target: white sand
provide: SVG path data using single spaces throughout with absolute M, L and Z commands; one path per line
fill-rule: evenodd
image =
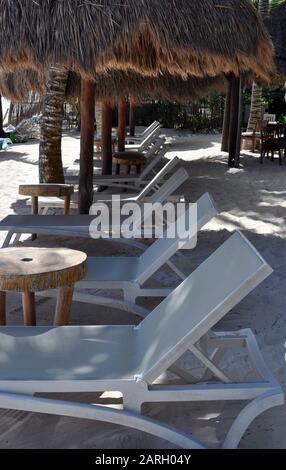
M 199 236 L 198 246 L 190 255 L 193 264 L 198 264 L 226 239 L 232 231 L 238 228 L 245 233 L 274 269 L 274 273 L 265 282 L 229 313 L 219 325 L 220 329 L 228 330 L 251 327 L 255 333 L 267 364 L 285 389 L 286 381 L 285 354 L 286 328 L 286 225 L 285 221 L 286 207 L 286 159 L 283 168 L 279 167 L 278 162 L 265 161 L 263 166 L 259 164 L 258 156 L 243 151 L 241 170 L 229 170 L 226 164 L 226 156 L 220 153 L 220 136 L 193 136 L 185 133 L 173 133 L 174 139 L 169 157 L 179 155 L 190 174 L 190 181 L 184 185 L 183 191 L 193 202 L 207 190 L 212 194 L 220 214 Z M 152 448 L 169 447 L 168 443 L 136 431 L 102 423 L 49 416 L 30 414 L 14 411 L 0 411 L 0 448 Z M 151 416 L 163 419 L 188 431 L 193 431 L 198 439 L 203 439 L 212 447 L 217 447 L 237 411 L 237 404 L 226 404 L 209 403 L 154 405 L 145 406 L 145 411 Z M 37 162 L 38 146 L 36 142 L 23 145 L 15 145 L 6 153 L 0 152 L 1 185 L 0 190 L 0 218 L 10 213 L 28 213 L 23 200 L 17 194 L 18 184 L 37 180 Z M 240 448 L 286 448 L 286 416 L 285 407 L 279 407 L 266 412 L 254 421 L 240 444 Z M 99 307 L 74 303 L 72 310 L 72 324 L 133 323 L 139 319 L 129 314 Z M 103 242 L 68 240 L 53 240 L 42 236 L 37 243 L 43 245 L 61 245 L 84 248 L 90 253 L 107 254 L 128 253 L 127 248 Z M 76 135 L 63 138 L 63 153 L 65 165 L 71 164 L 79 153 L 79 139 Z M 54 309 L 54 300 L 42 299 L 37 304 L 38 324 L 50 324 Z M 21 324 L 22 318 L 20 296 L 11 294 L 8 303 L 8 320 L 10 324 Z M 247 365 L 242 357 L 226 364 L 230 370 L 234 368 L 243 379 L 248 375 Z M 174 281 L 166 272 L 161 278 Z

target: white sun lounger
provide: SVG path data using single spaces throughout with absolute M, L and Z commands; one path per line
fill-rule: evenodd
M 66 236 L 85 237 L 90 237 L 89 230 L 91 222 L 94 220 L 94 216 L 90 215 L 49 216 L 49 215 L 12 215 L 7 217 L 0 222 L 0 231 L 9 231 L 2 246 L 8 247 L 14 234 L 22 234 L 27 233 Z M 184 168 L 180 168 L 160 187 L 155 189 L 148 201 L 150 203 L 165 203 L 171 195 L 188 179 L 188 173 Z M 139 228 L 143 222 L 141 216 L 137 224 Z M 120 237 L 120 227 L 118 227 L 118 237 Z M 147 218 L 146 210 L 143 215 Z
M 134 144 L 127 144 L 125 145 L 125 149 L 126 151 L 130 150 L 134 151 L 143 152 L 147 150 L 150 145 L 155 142 L 159 135 L 161 131 L 161 130 L 160 126 L 152 130 L 140 143 Z
M 180 162 L 179 158 L 175 157 L 167 162 L 161 170 L 155 174 L 152 180 L 147 183 L 144 188 L 142 188 L 140 192 L 136 194 L 120 194 L 120 200 L 122 203 L 129 202 L 143 203 L 144 202 L 155 202 L 156 198 L 155 194 L 160 188 L 160 184 L 164 183 L 166 188 L 172 185 L 171 178 L 168 180 L 164 179 Z M 54 197 L 40 197 L 38 203 L 39 211 L 41 211 L 42 215 L 46 214 L 50 208 L 63 208 L 64 204 L 64 200 L 62 198 Z M 102 192 L 93 194 L 93 203 L 110 203 L 114 199 L 115 195 L 108 193 L 100 193 Z M 168 198 L 169 202 L 184 202 L 184 196 L 180 194 L 170 194 Z M 72 196 L 70 206 L 73 210 L 78 208 L 78 191 L 75 191 Z M 31 207 L 31 199 L 27 199 L 27 205 Z
M 188 220 L 188 210 L 173 224 L 175 237 L 171 238 L 161 238 L 148 247 L 140 257 L 131 256 L 125 257 L 88 257 L 88 267 L 87 274 L 83 280 L 76 285 L 77 288 L 109 291 L 108 297 L 99 293 L 79 292 L 76 288 L 73 299 L 77 301 L 108 306 L 135 313 L 144 317 L 149 311 L 136 304 L 137 297 L 165 297 L 174 289 L 165 287 L 150 287 L 146 284 L 159 269 L 168 264 L 182 280 L 187 276 L 179 270 L 176 262 L 170 260 L 175 254 L 179 255 L 179 250 L 187 248 L 194 248 L 196 244 L 197 231 L 201 230 L 217 213 L 210 195 L 206 193 L 197 201 L 196 212 L 196 221 Z M 114 298 L 111 294 L 115 291 L 123 292 L 123 299 Z M 38 295 L 55 297 L 57 293 L 51 290 Z M 183 237 L 178 235 L 176 227 L 182 226 Z M 185 229 L 185 220 L 188 225 Z
M 134 194 L 121 194 L 120 199 L 122 203 L 127 202 L 135 202 L 139 203 L 144 202 L 149 202 L 151 195 L 155 192 L 159 190 L 160 186 L 163 182 L 168 186 L 170 179 L 166 181 L 165 177 L 178 165 L 180 161 L 178 157 L 173 158 L 175 159 L 170 160 L 164 165 L 162 169 L 153 176 L 152 180 L 146 183 L 145 187 L 140 190 L 138 187 L 140 193 Z M 38 203 L 39 209 L 43 214 L 47 213 L 49 208 L 64 208 L 64 199 L 56 197 L 40 197 Z M 94 193 L 93 198 L 93 203 L 101 202 L 108 203 L 112 201 L 113 195 L 109 193 Z M 70 207 L 74 209 L 78 209 L 78 191 L 76 190 L 72 196 Z M 184 197 L 181 195 L 173 195 L 168 199 L 174 202 L 184 201 Z M 31 206 L 31 199 L 27 200 L 27 205 Z
M 177 446 L 185 448 L 204 448 L 207 444 L 197 440 L 194 436 L 157 420 L 141 415 L 142 403 L 199 402 L 203 408 L 203 402 L 218 401 L 227 406 L 228 401 L 247 401 L 246 405 L 238 415 L 226 435 L 222 448 L 235 448 L 254 419 L 263 412 L 284 402 L 282 389 L 266 367 L 251 330 L 244 330 L 232 333 L 214 333 L 210 330 L 236 305 L 271 273 L 271 269 L 247 240 L 239 232 L 232 236 L 159 305 L 139 326 L 77 326 L 52 328 L 44 327 L 0 327 L 0 408 L 102 421 L 136 429 L 163 439 Z M 35 393 L 72 393 L 118 391 L 123 395 L 123 410 L 97 404 L 89 404 L 36 396 Z M 233 360 L 238 358 L 237 350 L 247 351 L 254 377 L 245 381 L 235 375 L 235 367 L 228 373 L 224 370 L 221 360 L 225 352 L 234 353 Z M 202 374 L 197 378 L 176 363 L 187 350 L 191 352 L 202 364 Z M 179 385 L 170 384 L 166 379 L 158 384 L 153 383 L 169 370 L 185 380 Z
M 135 189 L 145 184 L 152 174 L 156 166 L 160 163 L 168 148 L 168 146 L 165 142 L 165 138 L 163 137 L 157 140 L 154 145 L 149 148 L 144 155 L 146 159 L 146 164 L 140 174 L 141 175 L 127 175 L 123 174 L 117 175 L 101 175 L 102 167 L 102 160 L 94 160 L 94 171 L 96 173 L 93 178 L 94 185 L 102 185 L 102 179 L 105 183 L 105 186 L 110 186 L 114 185 L 114 181 L 117 185 L 117 187 L 122 187 L 126 189 L 132 188 L 132 183 Z M 65 181 L 71 183 L 78 183 L 79 171 L 79 161 L 75 161 L 74 165 L 67 168 L 65 172 Z M 130 186 L 127 187 L 126 182 L 128 182 Z
M 140 134 L 136 134 L 135 136 L 127 136 L 126 139 L 126 144 L 133 143 L 138 143 L 140 144 L 153 130 L 157 128 L 161 128 L 161 126 L 159 122 L 158 121 L 154 121 L 151 125 L 146 128 L 145 131 Z

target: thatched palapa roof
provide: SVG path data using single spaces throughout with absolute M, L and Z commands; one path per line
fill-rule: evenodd
M 173 101 L 184 102 L 196 99 L 214 90 L 222 92 L 226 89 L 226 81 L 222 76 L 198 78 L 190 76 L 186 79 L 168 74 L 162 74 L 156 77 L 144 77 L 134 72 L 111 71 L 107 74 L 98 75 L 95 80 L 96 86 L 96 99 L 108 101 L 112 104 L 116 104 L 122 96 L 126 97 L 130 95 L 139 102 L 146 97 L 155 98 L 161 98 Z M 30 92 L 34 92 L 41 96 L 44 94 L 47 77 L 42 73 L 30 69 L 7 73 L 0 72 L 0 94 L 14 102 L 20 103 L 26 101 Z M 74 97 L 79 97 L 81 92 L 81 81 L 79 76 L 70 71 L 67 84 L 66 95 L 67 99 Z
M 30 69 L 28 70 L 21 70 L 13 72 L 7 73 L 0 71 L 0 94 L 15 103 L 19 103 L 26 102 L 28 98 L 29 93 L 33 92 L 39 95 L 43 95 L 45 91 L 45 87 L 46 79 L 45 74 Z
M 266 18 L 265 22 L 273 41 L 275 49 L 276 58 L 276 62 L 277 72 L 281 79 L 286 80 L 286 3 L 282 3 L 281 5 L 271 10 L 269 17 Z
M 130 95 L 139 102 L 147 97 L 152 98 L 162 98 L 171 101 L 186 102 L 200 97 L 214 90 L 224 92 L 226 88 L 226 80 L 223 76 L 201 78 L 189 76 L 185 79 L 179 76 L 175 76 L 167 73 L 158 75 L 157 77 L 144 77 L 133 72 L 112 71 L 107 74 L 98 75 L 95 81 L 96 85 L 96 99 L 107 101 L 114 105 L 123 96 L 127 97 Z M 80 96 L 80 79 L 75 73 L 70 73 L 67 85 L 67 98 L 74 96 Z
M 47 68 L 49 64 L 60 64 L 86 77 L 112 69 L 130 69 L 142 74 L 156 74 L 161 72 L 175 74 L 201 76 L 213 76 L 223 73 L 237 73 L 252 70 L 260 79 L 266 79 L 272 66 L 272 44 L 260 19 L 257 12 L 249 0 L 127 0 L 120 2 L 112 0 L 0 0 L 0 66 L 9 71 L 19 67 L 30 68 Z

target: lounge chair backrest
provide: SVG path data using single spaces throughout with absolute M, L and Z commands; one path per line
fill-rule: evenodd
M 143 181 L 148 177 L 152 171 L 161 160 L 167 151 L 167 147 L 165 143 L 165 138 L 161 138 L 147 151 L 145 156 L 146 158 L 146 164 L 141 173 L 140 174 L 140 180 Z
M 174 158 L 164 165 L 163 167 L 153 178 L 142 190 L 137 197 L 138 200 L 141 200 L 147 197 L 149 197 L 152 192 L 156 190 L 157 186 L 164 180 L 165 176 L 169 174 L 178 164 L 179 163 L 179 159 L 178 157 L 174 157 Z
M 153 194 L 148 198 L 148 202 L 152 204 L 153 203 L 162 203 L 166 201 L 170 195 L 172 195 L 189 177 L 188 172 L 184 168 L 180 167 L 169 179 L 164 182 L 162 186 L 155 190 Z
M 155 145 L 151 146 L 145 154 L 145 158 L 148 160 L 151 158 L 149 157 L 153 157 L 164 144 L 166 139 L 164 138 L 166 137 L 161 137 L 153 144 Z
M 151 125 L 146 128 L 144 132 L 142 132 L 141 137 L 144 138 L 148 136 L 153 130 L 160 126 L 160 123 L 158 121 L 154 121 Z
M 139 147 L 141 151 L 145 150 L 156 138 L 159 134 L 161 130 L 160 127 L 157 127 L 142 141 Z M 128 146 L 127 149 L 128 151 Z
M 145 282 L 162 266 L 180 249 L 182 248 L 184 243 L 188 243 L 191 237 L 194 236 L 194 231 L 199 230 L 217 213 L 212 200 L 209 194 L 205 193 L 197 202 L 196 206 L 193 206 L 193 215 L 196 216 L 195 225 L 191 225 L 187 226 L 184 238 L 181 238 L 176 232 L 176 227 L 182 223 L 185 231 L 185 221 L 188 220 L 189 206 L 187 208 L 184 214 L 180 215 L 177 221 L 172 224 L 175 236 L 172 238 L 163 237 L 154 242 L 144 253 L 140 258 L 138 266 L 137 282 L 142 285 Z
M 241 233 L 237 232 L 233 235 L 204 262 L 177 288 L 137 327 L 138 354 L 137 367 L 138 375 L 148 382 L 152 382 L 177 360 L 183 355 L 191 344 L 195 343 L 204 335 L 229 311 L 270 274 L 272 270 L 250 243 Z

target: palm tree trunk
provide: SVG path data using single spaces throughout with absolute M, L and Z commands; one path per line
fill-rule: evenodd
M 248 131 L 255 129 L 257 123 L 261 120 L 262 116 L 262 88 L 253 82 L 252 86 L 252 90 L 251 103 L 250 114 L 247 129 Z M 259 0 L 258 9 L 263 19 L 268 14 L 270 7 L 270 0 Z
M 62 130 L 62 125 L 64 113 L 64 106 L 66 85 L 68 76 L 68 72 L 64 69 L 54 66 L 50 67 L 43 107 L 43 115 L 41 121 L 41 131 L 39 155 L 39 178 L 41 183 L 64 183 L 64 177 L 61 150 Z
M 102 135 L 102 104 L 101 102 L 96 100 L 95 106 L 95 110 L 96 128 L 96 135 L 98 139 L 100 139 Z

